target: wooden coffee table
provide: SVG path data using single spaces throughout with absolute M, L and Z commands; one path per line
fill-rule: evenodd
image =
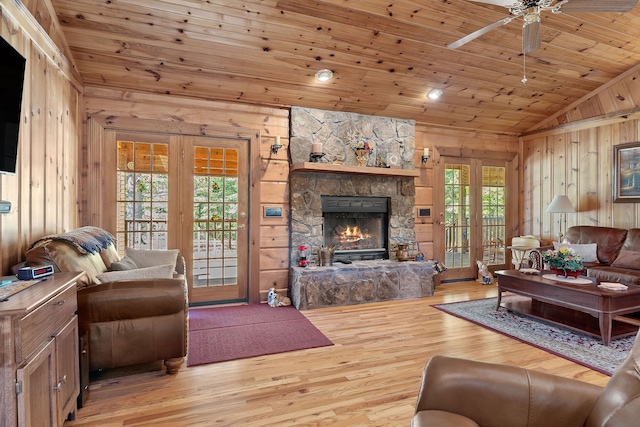
M 628 314 L 640 312 L 640 286 L 630 285 L 626 291 L 611 291 L 599 288 L 594 284 L 574 284 L 546 279 L 537 274 L 525 274 L 515 270 L 502 270 L 496 272 L 498 279 L 498 297 L 497 310 L 501 307 L 502 292 L 507 291 L 531 298 L 522 301 L 506 303 L 502 306 L 510 310 L 602 338 L 603 344 L 608 346 L 611 339 L 638 333 L 638 319 Z

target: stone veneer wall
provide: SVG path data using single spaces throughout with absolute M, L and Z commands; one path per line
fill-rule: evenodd
M 292 163 L 296 163 L 309 161 L 312 147 L 312 143 L 322 143 L 325 156 L 320 159 L 320 163 L 333 163 L 335 159 L 341 159 L 344 165 L 357 165 L 356 159 L 353 149 L 353 144 L 360 138 L 366 138 L 373 146 L 373 150 L 368 160 L 367 166 L 372 167 L 379 165 L 379 158 L 386 165 L 394 164 L 403 169 L 415 169 L 414 155 L 415 151 L 415 121 L 411 120 L 372 116 L 350 113 L 336 112 L 296 107 L 292 107 L 290 117 L 290 139 L 289 150 Z
M 414 178 L 407 177 L 328 173 L 292 172 L 290 178 L 291 237 L 290 253 L 291 267 L 298 264 L 298 246 L 305 245 L 315 250 L 323 245 L 323 221 L 320 196 L 381 196 L 390 198 L 389 226 L 389 244 L 415 241 L 414 225 L 415 189 Z M 368 168 L 374 168 L 378 157 L 386 161 L 390 158 L 396 158 L 398 167 L 405 169 L 414 169 L 415 137 L 415 121 L 293 107 L 291 111 L 291 122 L 289 151 L 292 163 L 309 161 L 312 143 L 321 141 L 325 155 L 320 162 L 332 163 L 334 157 L 342 157 L 344 165 L 357 165 L 352 143 L 363 136 L 372 142 L 374 149 L 367 167 L 363 166 L 363 173 Z

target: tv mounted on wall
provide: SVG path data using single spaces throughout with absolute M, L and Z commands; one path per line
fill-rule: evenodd
M 0 93 L 2 94 L 0 104 L 0 173 L 15 174 L 17 163 L 19 132 L 21 117 L 21 109 L 26 59 L 11 46 L 7 41 L 0 37 Z

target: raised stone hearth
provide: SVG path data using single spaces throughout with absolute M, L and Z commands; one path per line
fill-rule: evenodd
M 293 267 L 290 271 L 290 295 L 294 306 L 301 310 L 333 306 L 340 306 L 365 303 L 415 298 L 434 295 L 434 265 L 430 262 L 399 262 L 391 260 L 383 261 L 359 261 L 345 265 L 341 264 L 325 267 Z

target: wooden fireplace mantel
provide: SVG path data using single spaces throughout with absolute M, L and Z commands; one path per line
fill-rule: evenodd
M 393 176 L 410 177 L 420 177 L 420 170 L 415 170 L 387 168 L 356 166 L 348 166 L 324 163 L 304 162 L 291 164 L 290 172 L 304 172 L 327 173 L 356 174 Z

